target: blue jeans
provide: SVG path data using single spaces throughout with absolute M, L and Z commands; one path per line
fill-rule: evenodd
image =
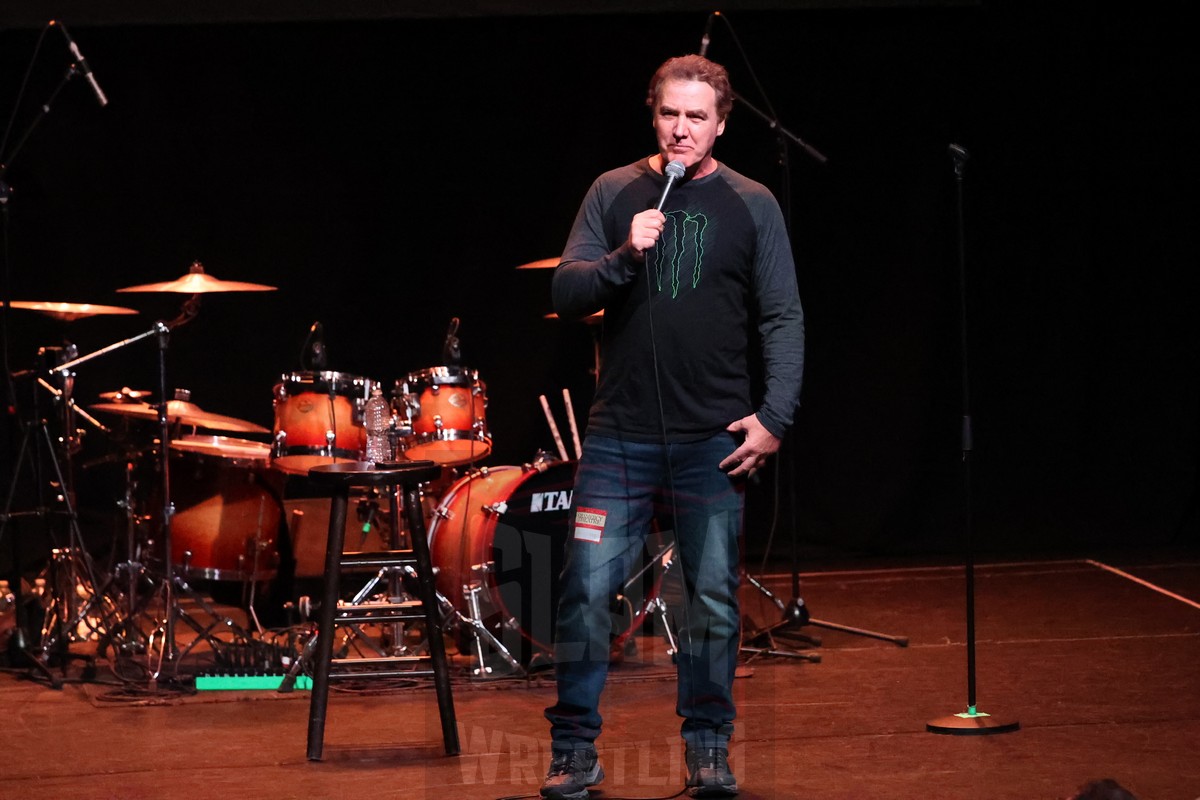
M 681 734 L 694 747 L 726 746 L 732 733 L 735 714 L 732 687 L 740 643 L 739 580 L 739 541 L 744 505 L 743 485 L 720 471 L 716 465 L 738 445 L 733 436 L 724 432 L 704 441 L 669 445 L 634 443 L 588 435 L 576 474 L 555 636 L 556 704 L 546 709 L 554 750 L 575 749 L 592 744 L 600 733 L 602 720 L 597 707 L 607 676 L 612 628 L 610 605 L 641 558 L 656 508 L 674 516 L 675 564 L 683 579 L 683 609 L 673 609 L 679 622 L 678 687 L 677 712 L 683 719 Z

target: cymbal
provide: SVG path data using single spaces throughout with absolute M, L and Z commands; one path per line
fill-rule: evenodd
M 11 301 L 10 306 L 15 309 L 37 311 L 64 321 L 71 321 L 95 315 L 115 315 L 138 314 L 136 310 L 130 308 L 83 303 L 30 301 Z
M 557 267 L 561 260 L 560 257 L 542 259 L 518 266 L 516 269 L 551 269 Z
M 173 400 L 168 402 L 167 413 L 168 421 L 173 424 L 178 423 L 182 425 L 217 430 L 257 433 L 271 433 L 268 429 L 250 422 L 231 417 L 205 412 L 189 401 Z M 116 402 L 91 405 L 89 408 L 96 411 L 109 412 L 132 418 L 158 420 L 158 406 L 145 403 Z
M 600 324 L 603 320 L 604 311 L 603 309 L 580 320 L 586 324 Z M 552 313 L 544 315 L 544 319 L 560 319 L 559 315 L 555 313 Z
M 114 403 L 121 403 L 126 404 L 150 397 L 152 392 L 144 390 L 133 390 L 124 385 L 120 390 L 100 394 L 99 397 L 104 400 Z
M 139 285 L 115 290 L 119 292 L 171 292 L 189 294 L 244 291 L 275 291 L 277 287 L 260 284 L 219 280 L 207 274 L 199 261 L 192 263 L 188 274 L 174 281 Z

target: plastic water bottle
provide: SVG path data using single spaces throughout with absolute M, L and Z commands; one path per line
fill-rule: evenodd
M 364 425 L 366 432 L 366 445 L 365 460 L 374 463 L 394 460 L 389 434 L 392 414 L 391 405 L 383 395 L 381 388 L 377 384 L 372 389 L 364 408 Z

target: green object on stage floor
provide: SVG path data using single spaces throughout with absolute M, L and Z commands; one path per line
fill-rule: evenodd
M 199 691 L 222 690 L 277 690 L 283 679 L 283 675 L 218 675 L 214 676 L 197 676 L 195 688 Z M 297 676 L 295 683 L 295 688 L 305 690 L 311 689 L 312 683 L 310 676 Z

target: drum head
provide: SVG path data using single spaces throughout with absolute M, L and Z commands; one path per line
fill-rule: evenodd
M 170 441 L 170 448 L 174 450 L 226 458 L 234 461 L 266 465 L 270 455 L 270 445 L 251 440 L 231 438 L 226 436 L 185 435 Z
M 436 366 L 409 373 L 406 378 L 411 387 L 441 385 L 471 386 L 478 382 L 479 374 L 477 370 L 468 367 L 456 366 Z
M 536 649 L 552 655 L 560 591 L 560 576 L 564 562 L 576 463 L 558 461 L 543 472 L 533 472 L 514 489 L 497 521 L 492 542 L 494 592 L 505 614 L 519 622 L 522 636 Z M 662 576 L 649 569 L 641 577 L 627 582 L 621 595 L 613 598 L 611 636 L 622 640 L 634 631 L 644 617 L 646 601 L 657 593 L 657 582 Z M 647 547 L 656 548 L 655 534 L 647 538 Z M 529 647 L 522 647 L 523 661 L 531 657 Z M 649 562 L 643 559 L 638 568 Z
M 307 392 L 352 397 L 369 397 L 371 389 L 375 382 L 369 378 L 337 371 L 302 371 L 283 374 L 276 390 L 276 394 L 291 395 Z
M 551 652 L 559 597 L 559 576 L 562 570 L 573 487 L 575 464 L 563 462 L 553 465 L 544 472 L 532 472 L 514 489 L 497 521 L 492 542 L 493 582 L 497 598 L 505 614 L 519 621 L 522 635 L 542 650 Z

